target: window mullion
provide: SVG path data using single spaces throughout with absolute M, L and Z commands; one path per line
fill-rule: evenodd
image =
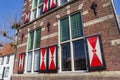
M 36 17 L 40 16 L 39 15 L 39 6 L 38 8 L 39 4 L 39 0 L 38 0 L 37 5 L 37 10 Z
M 73 48 L 72 40 L 72 36 L 71 23 L 71 19 L 69 15 L 69 24 L 70 36 L 70 43 L 71 55 L 71 66 L 73 72 L 74 70 L 74 61 Z
M 34 70 L 34 52 L 35 48 L 34 50 L 35 46 L 35 43 L 36 39 L 35 41 L 36 37 L 36 31 L 34 31 L 34 39 L 33 44 L 32 57 L 32 70 L 31 71 L 33 74 Z
M 28 56 L 28 49 L 29 41 L 30 33 L 28 33 L 27 45 L 26 52 L 25 65 L 25 72 L 23 73 L 27 73 L 27 66 L 28 60 L 27 62 Z
M 61 44 L 60 39 L 60 20 L 58 20 L 58 35 L 59 33 L 58 40 L 58 47 L 59 45 L 58 54 L 58 63 L 59 67 L 58 65 L 59 69 L 59 72 L 63 71 L 62 70 L 62 57 L 61 53 L 62 55 L 61 50 L 61 46 L 60 42 Z M 60 3 L 59 0 L 58 2 Z

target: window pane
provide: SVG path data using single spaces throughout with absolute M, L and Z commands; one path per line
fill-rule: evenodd
M 37 6 L 37 4 L 38 0 L 34 0 L 34 8 L 38 7 Z
M 33 45 L 34 37 L 34 31 L 30 32 L 29 40 L 28 47 L 29 51 L 31 49 L 33 49 Z
M 70 39 L 69 32 L 69 21 L 68 17 L 63 19 L 60 21 L 60 37 L 61 41 L 69 40 Z
M 71 24 L 72 34 L 72 38 L 77 38 L 83 36 L 83 32 L 82 25 L 81 17 L 80 13 L 78 13 L 71 16 Z
M 5 70 L 4 77 L 8 77 L 9 71 L 9 67 L 5 67 Z
M 85 53 L 84 40 L 82 39 L 83 40 L 75 41 L 73 42 L 74 56 L 74 62 L 75 70 L 86 70 L 86 66 Z
M 68 1 L 66 0 L 61 0 L 61 4 L 63 4 Z
M 61 45 L 62 57 L 62 70 L 65 71 L 70 71 L 71 69 L 71 56 L 70 47 L 70 43 L 65 43 L 67 44 L 63 44 Z
M 42 10 L 43 12 L 42 7 L 41 5 L 39 8 L 39 16 L 43 15 L 42 14 Z
M 7 56 L 6 64 L 9 64 L 9 60 L 10 56 Z
M 37 14 L 36 16 L 37 12 L 37 10 L 36 8 L 33 12 L 33 19 L 37 19 L 36 18 Z
M 32 52 L 30 52 L 28 53 L 27 66 L 27 71 L 30 72 L 32 67 Z
M 40 46 L 41 34 L 41 29 L 37 29 L 36 31 L 36 35 L 35 44 L 35 48 L 39 48 Z
M 39 71 L 39 67 L 40 63 L 39 65 L 40 61 L 40 52 L 39 51 L 35 51 L 34 56 L 34 71 Z
M 39 4 L 41 4 L 43 1 L 44 0 L 39 0 Z

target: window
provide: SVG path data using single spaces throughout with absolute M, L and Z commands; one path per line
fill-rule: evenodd
M 62 67 L 61 68 L 62 71 L 73 71 L 82 70 L 86 70 L 86 64 L 85 51 L 85 47 L 83 33 L 83 28 L 82 24 L 81 13 L 77 13 L 75 14 L 74 14 L 70 16 L 64 18 L 60 20 L 60 38 L 61 54 L 61 60 L 62 58 L 61 63 Z
M 32 20 L 36 19 L 38 17 L 42 14 L 42 10 L 43 2 L 45 0 L 33 0 L 32 13 Z
M 9 64 L 10 56 L 7 56 L 6 64 Z
M 2 57 L 0 57 L 0 65 L 2 65 L 3 59 L 2 61 Z
M 4 61 L 4 57 L 0 57 L 0 65 L 3 65 Z
M 27 61 L 27 72 L 35 72 L 39 70 L 39 65 L 40 61 L 39 63 L 40 59 L 39 60 L 40 56 L 40 50 L 39 52 L 40 47 L 41 33 L 41 29 L 37 29 L 35 30 L 30 32 L 29 35 L 28 44 L 28 48 Z
M 9 73 L 9 67 L 5 67 L 5 70 L 4 77 L 8 77 Z

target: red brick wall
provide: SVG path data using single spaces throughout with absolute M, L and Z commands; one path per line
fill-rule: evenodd
M 20 29 L 19 38 L 21 38 L 21 34 L 28 35 L 28 29 L 29 27 L 30 31 L 35 29 L 38 27 L 44 28 L 46 30 L 42 31 L 42 36 L 44 36 L 52 34 L 56 32 L 58 32 L 58 25 L 54 26 L 52 25 L 57 22 L 58 22 L 58 18 L 57 20 L 56 15 L 60 15 L 60 18 L 67 16 L 67 10 L 66 8 L 69 4 L 70 8 L 70 14 L 71 14 L 78 11 L 78 9 L 79 5 L 83 3 L 83 7 L 82 7 L 81 11 L 83 14 L 86 10 L 88 13 L 82 15 L 83 23 L 83 24 L 95 19 L 99 21 L 101 21 L 92 25 L 84 26 L 84 32 L 85 36 L 89 36 L 95 34 L 101 34 L 102 40 L 103 49 L 105 57 L 106 64 L 107 68 L 106 71 L 119 71 L 120 69 L 119 62 L 120 64 L 120 58 L 119 60 L 120 54 L 120 44 L 116 45 L 111 45 L 111 41 L 113 40 L 120 39 L 120 34 L 118 30 L 116 21 L 113 10 L 110 0 L 94 0 L 97 4 L 97 16 L 94 15 L 92 10 L 91 9 L 92 0 L 75 0 L 75 2 L 68 4 L 60 8 L 58 8 L 54 11 L 50 11 L 46 13 L 41 17 L 25 26 Z M 58 36 L 54 36 L 54 37 L 42 40 L 40 46 L 41 48 L 49 46 L 56 44 L 58 44 Z M 18 54 L 24 52 L 26 52 L 26 45 L 22 47 L 19 47 L 17 51 L 15 63 L 14 70 L 14 74 L 17 74 L 18 62 Z M 33 78 L 32 77 L 28 78 L 25 77 L 24 79 L 19 77 L 13 77 L 14 79 L 12 80 L 36 80 L 41 79 L 39 80 L 44 80 L 39 77 Z M 19 39 L 18 43 L 18 47 L 20 44 L 27 43 L 27 38 L 29 37 L 24 37 L 22 42 L 21 39 Z M 90 80 L 113 80 L 112 78 L 101 78 L 103 79 L 91 77 Z M 110 18 L 107 19 L 103 21 L 98 20 L 100 19 L 100 18 L 104 19 L 106 18 L 101 18 L 107 16 L 109 15 L 111 15 L 114 17 Z M 25 10 L 24 12 L 23 10 L 23 14 L 28 10 L 32 9 L 31 8 L 30 6 L 24 6 Z M 50 28 L 50 32 L 47 31 L 47 22 L 49 21 L 51 25 Z M 66 77 L 68 78 L 60 78 L 62 79 L 55 78 L 53 79 L 56 80 L 65 80 L 70 78 Z M 78 80 L 79 78 L 75 78 L 73 77 L 69 80 L 74 80 L 72 79 Z M 40 25 L 42 21 L 43 23 L 43 25 L 41 27 Z M 36 27 L 34 27 L 34 25 L 36 22 Z M 113 79 L 115 80 L 119 80 L 120 79 L 115 78 L 117 79 Z M 85 80 L 88 80 L 88 78 L 83 79 Z M 106 4 L 108 4 L 107 6 L 103 6 Z M 54 78 L 50 78 L 50 80 L 51 80 Z M 48 80 L 46 77 L 45 80 Z M 28 3 L 30 3 L 33 1 L 31 0 L 32 1 Z M 23 19 L 24 15 L 22 18 Z M 82 79 L 84 78 L 81 78 Z

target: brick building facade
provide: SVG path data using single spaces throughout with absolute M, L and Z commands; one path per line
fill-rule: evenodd
M 120 53 L 120 37 L 119 28 L 114 12 L 111 0 L 43 0 L 24 0 L 24 5 L 22 18 L 21 23 L 19 30 L 18 42 L 17 51 L 14 68 L 14 75 L 12 76 L 12 80 L 68 80 L 66 79 L 75 80 L 89 80 L 87 79 L 94 80 L 114 80 L 112 79 L 118 80 L 120 79 L 119 77 L 120 73 L 115 71 L 120 71 L 120 65 L 119 67 L 120 59 L 119 60 Z M 115 74 L 117 74 L 113 77 L 112 77 L 114 73 Z M 113 74 L 109 72 L 114 71 Z M 98 72 L 101 71 L 103 72 Z

